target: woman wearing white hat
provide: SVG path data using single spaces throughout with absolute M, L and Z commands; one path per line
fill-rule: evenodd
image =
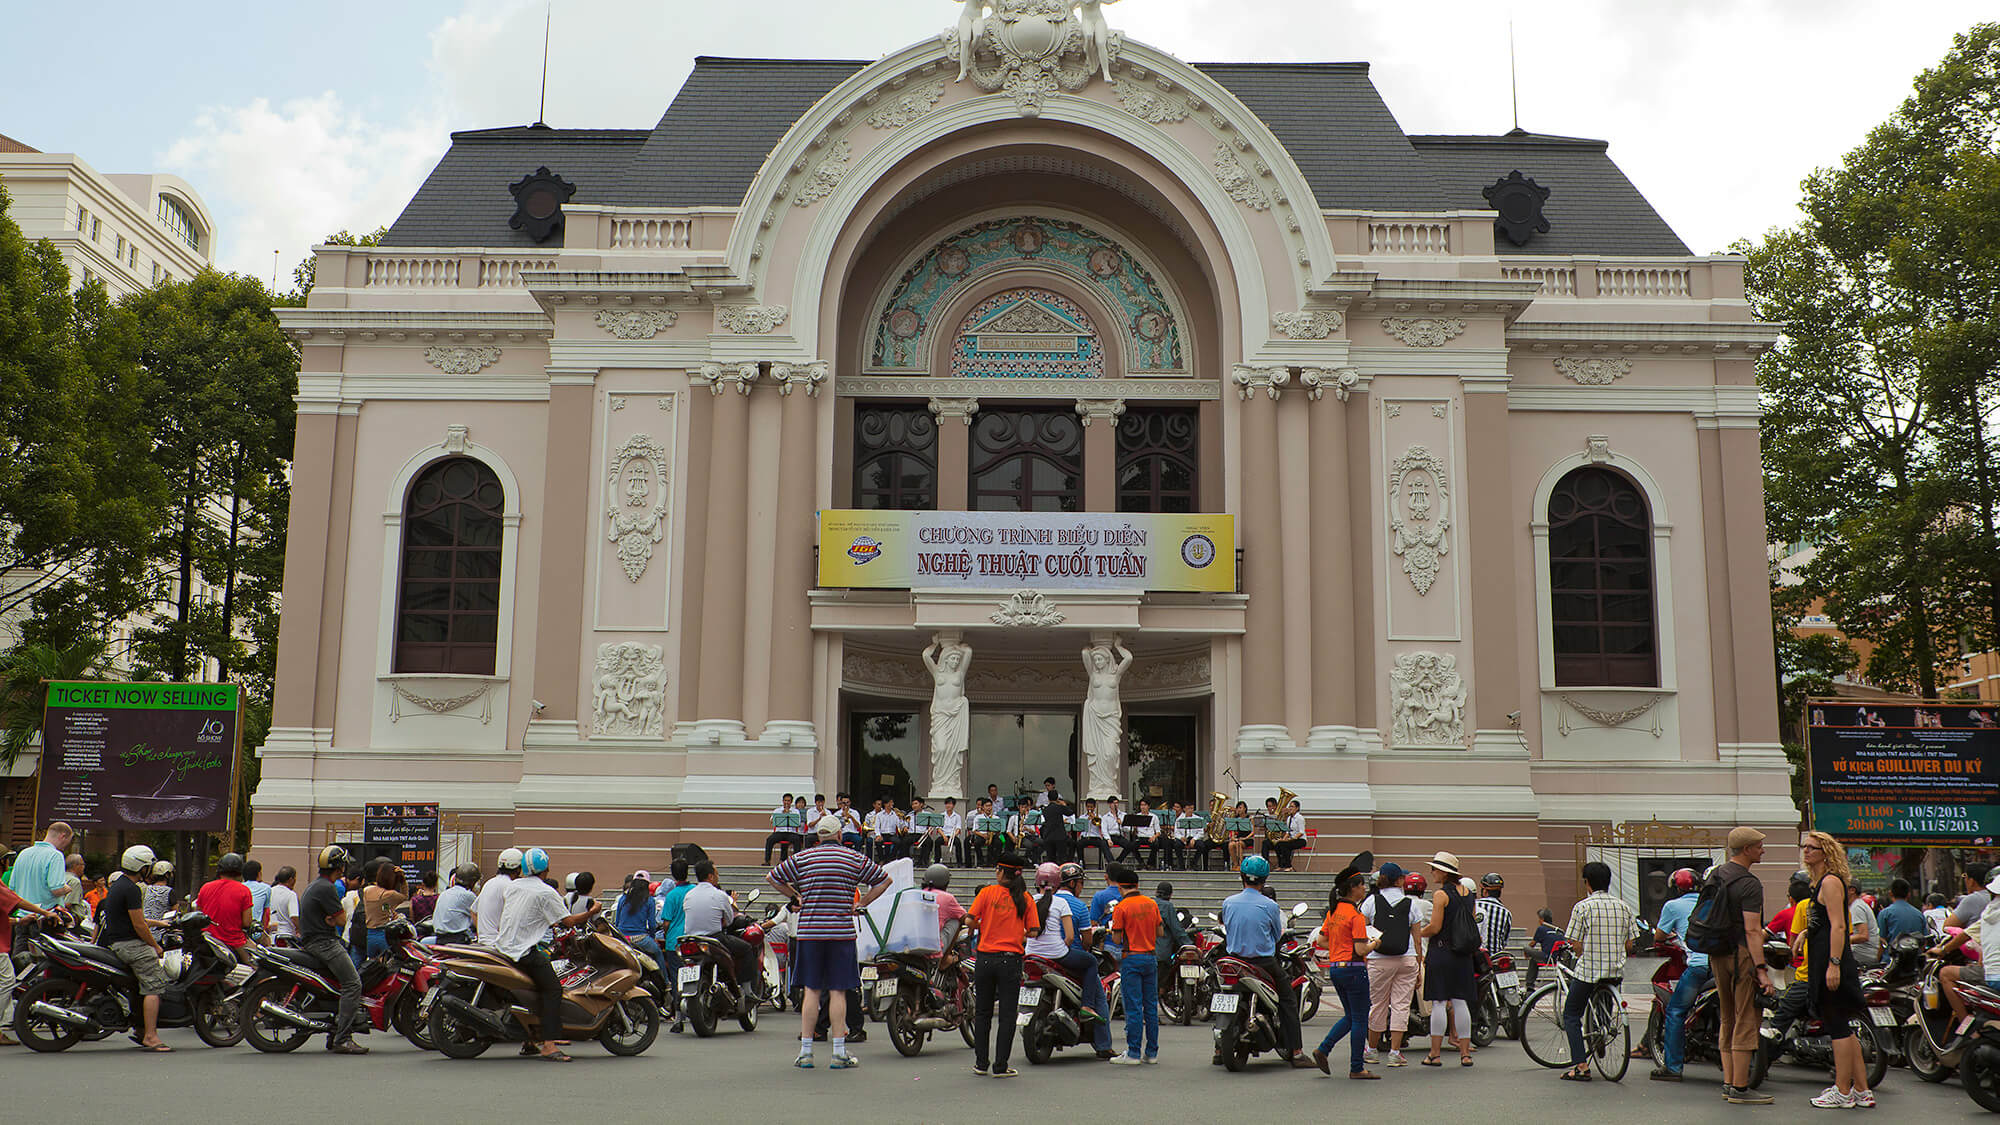
M 1431 1002 L 1431 1047 L 1422 1065 L 1442 1066 L 1441 1051 L 1449 1019 L 1455 1032 L 1454 1041 L 1463 1067 L 1473 1066 L 1469 1036 L 1471 1029 L 1471 1004 L 1476 997 L 1475 958 L 1478 948 L 1478 926 L 1472 897 L 1462 889 L 1457 856 L 1440 850 L 1429 864 L 1438 877 L 1439 889 L 1433 893 L 1431 915 L 1419 932 L 1426 938 L 1439 938 L 1428 942 L 1424 981 L 1424 998 Z

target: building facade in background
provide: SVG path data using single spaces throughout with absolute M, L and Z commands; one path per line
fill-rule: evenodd
M 11 216 L 30 240 L 47 238 L 58 248 L 77 287 L 89 280 L 102 281 L 114 299 L 167 280 L 186 280 L 213 262 L 215 225 L 202 198 L 184 180 L 164 173 L 103 175 L 76 154 L 42 152 L 0 135 L 0 180 L 12 197 Z
M 483 852 L 536 843 L 598 873 L 659 867 L 673 842 L 695 839 L 727 861 L 752 858 L 781 792 L 925 797 L 957 762 L 959 795 L 1087 785 L 1096 692 L 1083 650 L 1125 651 L 1118 792 L 1159 802 L 1298 793 L 1320 854 L 1423 858 L 1443 846 L 1531 902 L 1572 898 L 1577 857 L 1620 823 L 1796 824 L 1777 734 L 1753 358 L 1776 337 L 1745 304 L 1740 258 L 1692 254 L 1595 141 L 1538 135 L 1406 136 L 1359 64 L 1193 64 L 1041 5 L 1002 0 L 994 15 L 868 63 L 704 58 L 654 129 L 505 128 L 462 133 L 378 248 L 321 247 L 309 306 L 279 314 L 304 353 L 276 712 L 255 798 L 257 851 L 293 863 L 352 830 L 366 801 L 431 801 L 484 826 Z M 1223 591 L 1165 590 L 1140 577 L 1112 588 L 975 558 L 1011 584 L 823 585 L 818 559 L 872 559 L 878 538 L 818 535 L 818 512 L 915 510 L 996 529 L 1031 525 L 1024 516 L 1233 515 L 1239 580 Z M 960 643 L 972 656 L 947 675 L 925 663 Z

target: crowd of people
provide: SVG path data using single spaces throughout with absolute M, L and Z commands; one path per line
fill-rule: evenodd
M 1157 809 L 1143 797 L 1127 812 L 1117 798 L 1082 800 L 1081 807 L 1058 791 L 1056 779 L 1049 777 L 1038 794 L 1004 797 L 995 784 L 964 810 L 953 796 L 933 807 L 922 797 L 911 797 L 907 808 L 898 807 L 893 798 L 875 798 L 867 811 L 857 807 L 848 793 L 838 793 L 830 806 L 825 795 L 784 794 L 771 814 L 773 830 L 762 845 L 765 865 L 803 848 L 819 822 L 831 815 L 840 823 L 840 842 L 881 861 L 908 857 L 923 865 L 936 862 L 963 868 L 984 868 L 1002 853 L 1016 853 L 1029 862 L 1086 862 L 1094 852 L 1101 864 L 1124 861 L 1142 869 L 1205 870 L 1212 854 L 1234 866 L 1247 854 L 1258 854 L 1283 870 L 1291 870 L 1296 854 L 1311 843 L 1300 802 L 1292 800 L 1281 809 L 1276 798 L 1267 798 L 1259 814 L 1241 800 L 1220 815 L 1239 827 L 1214 825 L 1207 812 L 1182 801 L 1163 801 Z
M 797 1067 L 815 1066 L 814 1042 L 830 1038 L 829 1067 L 859 1066 L 849 1046 L 866 1039 L 857 994 L 856 917 L 890 885 L 881 862 L 906 856 L 930 864 L 923 885 L 936 892 L 941 924 L 963 926 L 974 949 L 974 1071 L 1009 1078 L 1024 958 L 1044 957 L 1080 977 L 1085 1003 L 1100 1015 L 1091 1047 L 1110 1064 L 1142 1066 L 1158 1062 L 1160 972 L 1190 937 L 1165 883 L 1151 896 L 1139 889 L 1139 868 L 1206 856 L 1208 848 L 1164 848 L 1159 834 L 1182 832 L 1177 805 L 1151 836 L 1109 802 L 1074 815 L 1051 779 L 1039 803 L 1023 798 L 1005 822 L 961 818 L 950 801 L 932 818 L 918 799 L 907 813 L 881 803 L 864 814 L 842 793 L 834 805 L 787 796 L 767 844 L 768 885 L 793 906 L 791 986 L 803 994 Z M 1968 865 L 1956 904 L 1934 895 L 1919 906 L 1907 881 L 1893 879 L 1881 904 L 1858 889 L 1843 847 L 1823 832 L 1806 831 L 1784 906 L 1767 920 L 1762 882 L 1751 869 L 1764 858 L 1764 833 L 1743 826 L 1728 833 L 1727 860 L 1710 871 L 1678 870 L 1651 936 L 1681 943 L 1689 959 L 1668 1005 L 1654 1081 L 1683 1080 L 1682 1016 L 1710 984 L 1717 990 L 1725 1101 L 1743 1105 L 1772 1101 L 1748 1086 L 1757 1041 L 1807 1017 L 1821 1021 L 1834 1041 L 1835 1083 L 1811 1102 L 1822 1109 L 1874 1106 L 1853 1021 L 1863 1016 L 1859 974 L 1901 936 L 1950 934 L 1940 951 L 1974 940 L 2000 966 L 2000 878 L 1982 864 Z M 554 927 L 581 922 L 601 909 L 590 872 L 554 879 L 542 849 L 505 849 L 491 878 L 470 863 L 411 887 L 401 866 L 382 858 L 357 867 L 339 847 L 326 848 L 307 887 L 289 865 L 264 882 L 261 863 L 230 853 L 191 897 L 217 938 L 247 964 L 256 943 L 298 944 L 322 961 L 341 986 L 341 1012 L 327 1047 L 338 1054 L 366 1053 L 352 1041 L 362 961 L 383 952 L 396 921 L 427 922 L 438 944 L 478 943 L 502 951 L 536 982 L 546 1008 L 561 997 L 545 944 Z M 1377 1080 L 1371 1065 L 1406 1066 L 1407 1025 L 1419 982 L 1430 1012 L 1424 1065 L 1471 1067 L 1476 958 L 1510 947 L 1515 926 L 1498 873 L 1471 880 L 1452 853 L 1439 851 L 1417 872 L 1363 854 L 1339 874 L 1325 914 L 1312 935 L 1341 1015 L 1314 1049 L 1306 1050 L 1293 990 L 1279 989 L 1279 1053 L 1289 1067 L 1332 1073 L 1332 1054 L 1346 1040 L 1349 1079 Z M 19 855 L 0 856 L 0 915 L 35 924 L 69 912 L 136 974 L 145 1003 L 142 1049 L 168 1051 L 156 1032 L 158 997 L 165 984 L 157 926 L 173 908 L 173 866 L 141 846 L 126 850 L 115 873 L 92 881 L 70 849 L 76 833 L 60 822 Z M 674 859 L 664 880 L 634 871 L 611 901 L 611 922 L 625 939 L 671 972 L 683 936 L 714 936 L 734 955 L 740 979 L 756 978 L 751 948 L 730 932 L 737 908 L 713 861 Z M 1593 985 L 1622 983 L 1629 954 L 1646 934 L 1603 863 L 1586 863 L 1579 873 L 1588 891 L 1559 928 L 1545 908 L 1529 944 L 1545 962 L 1562 941 L 1575 953 L 1563 1023 L 1573 1059 L 1562 1080 L 1590 1082 L 1581 1027 Z M 1283 980 L 1277 957 L 1290 921 L 1275 901 L 1272 860 L 1251 850 L 1260 843 L 1281 861 L 1290 855 L 1261 832 L 1225 840 L 1243 887 L 1219 912 L 1226 952 Z M 1757 995 L 1774 989 L 1761 945 L 1774 936 L 1792 943 L 1797 968 L 1767 1025 Z M 1095 949 L 1102 942 L 1115 952 L 1126 1016 L 1124 1050 L 1115 1049 Z M 14 980 L 13 925 L 0 925 L 0 1029 L 8 1025 Z M 948 891 L 951 865 L 990 867 L 994 877 L 964 907 Z M 1086 900 L 1086 859 L 1096 842 L 1105 885 Z M 524 1053 L 566 1060 L 553 1038 L 524 1046 Z M 1959 1009 L 1956 967 L 1945 970 L 1945 996 Z M 1202 825 L 1198 844 L 1217 845 Z

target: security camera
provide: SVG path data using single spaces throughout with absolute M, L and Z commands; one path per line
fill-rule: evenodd
M 534 713 L 538 715 L 546 710 L 546 704 L 537 698 L 531 701 L 531 707 Z
M 1518 709 L 1507 713 L 1506 717 L 1510 726 L 1518 728 L 1520 725 L 1521 713 Z

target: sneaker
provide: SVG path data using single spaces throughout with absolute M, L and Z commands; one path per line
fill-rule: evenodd
M 681 1034 L 685 1032 L 686 1025 L 684 1020 L 676 1020 L 667 1029 L 670 1034 Z
M 845 1039 L 846 1043 L 851 1044 L 867 1043 L 868 1036 L 865 1029 L 857 1029 L 849 1032 Z
M 1781 1033 L 1775 1025 L 1767 1024 L 1760 1026 L 1759 1033 L 1760 1037 L 1766 1040 L 1775 1041 L 1781 1037 Z
M 1404 1055 L 1400 1050 L 1392 1050 L 1389 1054 L 1388 1061 L 1386 1065 L 1390 1067 L 1404 1067 L 1410 1064 Z
M 1683 1078 L 1681 1072 L 1668 1070 L 1662 1067 L 1650 1071 L 1649 1078 L 1654 1081 L 1669 1082 L 1681 1082 Z
M 1120 1065 L 1135 1066 L 1142 1065 L 1142 1060 L 1139 1056 L 1128 1054 L 1122 1054 L 1114 1057 L 1109 1061 L 1113 1065 Z
M 990 1067 L 986 1064 L 975 1063 L 973 1072 L 976 1076 L 985 1077 L 990 1075 Z
M 1379 1061 L 1377 1052 L 1374 1047 L 1369 1047 L 1364 1050 L 1363 1059 L 1365 1064 L 1373 1064 Z
M 1004 1079 L 1009 1078 L 1018 1077 L 1019 1071 L 1011 1067 L 992 1069 L 991 1077 Z
M 800 1069 L 813 1069 L 815 1065 L 813 1056 L 810 1054 L 801 1054 L 795 1059 L 794 1066 Z
M 1096 1056 L 1099 1061 L 1109 1061 L 1118 1053 L 1108 1049 L 1095 1051 Z
M 1850 1098 L 1854 1108 L 1859 1109 L 1871 1109 L 1876 1108 L 1876 1101 L 1871 1089 L 1852 1093 Z
M 1771 1095 L 1747 1088 L 1726 1089 L 1725 1096 L 1725 1101 L 1734 1104 L 1746 1104 L 1757 1105 L 1772 1104 L 1774 1099 Z
M 1835 1109 L 1851 1109 L 1855 1108 L 1854 1100 L 1850 1095 L 1842 1093 L 1836 1088 L 1830 1088 L 1810 1100 L 1810 1104 L 1816 1108 Z
M 1157 1065 L 1159 1061 L 1158 1055 L 1149 1055 L 1142 1059 L 1143 1065 Z
M 365 1055 L 369 1053 L 369 1049 L 356 1044 L 350 1039 L 335 1045 L 331 1045 L 327 1049 L 329 1053 L 340 1055 Z
M 829 1069 L 848 1069 L 860 1066 L 859 1060 L 850 1054 L 840 1053 L 834 1056 L 829 1065 Z

